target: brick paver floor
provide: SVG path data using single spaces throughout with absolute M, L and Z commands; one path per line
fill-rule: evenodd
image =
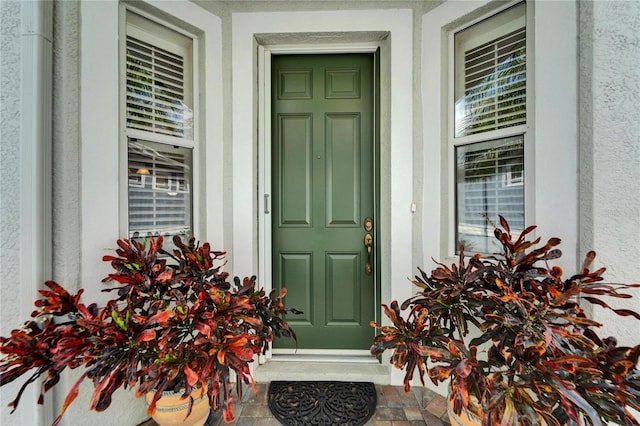
M 447 414 L 447 406 L 445 398 L 430 390 L 419 387 L 413 387 L 409 393 L 405 393 L 402 387 L 394 386 L 376 385 L 377 397 L 377 405 L 375 413 L 366 425 L 375 426 L 405 426 L 418 425 L 439 426 L 450 425 Z M 241 401 L 235 403 L 233 409 L 235 420 L 231 425 L 242 426 L 276 426 L 281 425 L 272 415 L 269 409 L 267 399 L 268 383 L 258 384 L 258 392 L 257 397 L 250 388 L 245 390 Z M 216 426 L 225 425 L 220 412 L 213 414 L 206 426 Z M 149 420 L 138 426 L 157 426 L 153 420 Z
M 446 399 L 432 391 L 419 387 L 413 387 L 409 394 L 405 393 L 402 387 L 392 386 L 376 385 L 377 397 L 377 406 L 374 414 L 367 424 L 373 426 L 402 426 L 419 425 L 438 426 L 449 425 L 447 414 Z M 250 388 L 246 390 L 240 403 L 235 403 L 233 409 L 235 419 L 232 425 L 241 426 L 276 426 L 281 424 L 272 415 L 268 407 L 267 398 L 268 383 L 258 384 L 258 395 L 256 396 Z M 217 426 L 225 424 L 221 417 L 221 413 L 215 413 L 209 420 L 208 426 Z M 155 422 L 150 420 L 139 426 L 154 426 Z

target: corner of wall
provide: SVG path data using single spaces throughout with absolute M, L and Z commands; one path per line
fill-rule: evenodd
M 605 280 L 609 282 L 640 282 L 640 269 L 636 257 L 640 250 L 640 192 L 637 185 L 640 180 L 640 126 L 631 117 L 640 117 L 640 84 L 636 73 L 640 65 L 640 36 L 637 31 L 640 21 L 640 2 L 580 2 L 580 34 L 582 45 L 580 66 L 581 110 L 581 159 L 586 167 L 584 174 L 588 183 L 581 190 L 581 243 L 590 245 L 580 247 L 584 251 L 594 249 L 598 254 L 594 267 L 606 267 Z M 620 344 L 638 344 L 637 322 L 597 307 L 593 309 L 595 319 L 604 324 L 601 335 L 616 335 Z M 610 301 L 615 308 L 638 309 L 639 290 L 630 291 L 634 298 Z

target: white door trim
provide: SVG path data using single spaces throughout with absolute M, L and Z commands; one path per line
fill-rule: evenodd
M 380 97 L 381 133 L 380 196 L 381 200 L 379 245 L 381 253 L 381 301 L 403 300 L 411 296 L 413 289 L 407 278 L 413 275 L 412 255 L 413 245 L 411 206 L 413 195 L 413 101 L 414 97 L 413 76 L 413 12 L 407 9 L 383 10 L 232 13 L 232 87 L 233 137 L 228 146 L 232 153 L 232 181 L 233 219 L 230 265 L 235 275 L 249 275 L 258 271 L 260 285 L 270 290 L 270 267 L 265 247 L 270 231 L 265 225 L 263 195 L 270 178 L 263 162 L 267 160 L 265 151 L 265 136 L 271 133 L 266 119 L 269 110 L 264 107 L 267 79 L 262 70 L 269 68 L 268 57 L 276 50 L 292 52 L 296 49 L 305 49 L 312 44 L 328 51 L 341 47 L 362 49 L 380 45 Z M 355 42 L 348 46 L 336 42 L 335 34 L 342 35 Z M 378 36 L 386 32 L 389 37 L 365 40 L 364 34 Z M 271 45 L 260 41 L 285 40 Z M 321 39 L 328 34 L 329 42 Z
M 274 46 L 258 45 L 258 161 L 260 173 L 258 177 L 258 196 L 262 198 L 262 208 L 258 213 L 258 244 L 259 274 L 267 291 L 272 290 L 272 260 L 271 175 L 272 170 L 271 143 L 271 56 L 277 54 L 324 54 L 347 53 L 375 53 L 381 45 L 374 43 L 365 44 L 316 45 Z M 323 350 L 319 349 L 308 350 L 300 349 L 295 351 L 300 354 L 331 355 L 336 355 L 336 349 Z M 376 288 L 374 295 L 374 301 L 379 300 L 378 283 L 374 276 L 374 284 Z M 377 322 L 379 309 L 373 307 Z M 273 353 L 270 349 L 265 356 L 270 359 Z M 287 350 L 277 350 L 281 353 L 292 354 Z M 350 353 L 344 352 L 344 355 L 354 355 Z M 374 176 L 379 173 L 376 169 Z M 358 351 L 361 356 L 363 351 Z

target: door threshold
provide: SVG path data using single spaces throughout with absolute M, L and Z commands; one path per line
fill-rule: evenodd
M 352 356 L 371 357 L 369 349 L 306 349 L 298 348 L 300 349 L 286 348 L 274 348 L 270 351 L 275 355 L 329 355 L 348 356 Z
M 328 354 L 317 353 L 313 354 L 273 354 L 269 361 L 278 362 L 285 362 L 330 363 L 345 363 L 368 364 L 379 364 L 378 359 L 373 357 L 369 354 L 356 355 L 342 354 Z
M 284 380 L 295 381 L 333 381 L 372 382 L 376 384 L 386 385 L 390 384 L 390 371 L 389 366 L 380 364 L 377 359 L 371 357 L 367 359 L 363 357 L 311 356 L 304 355 L 295 357 L 287 355 L 275 355 L 264 364 L 256 365 L 253 374 L 256 382 L 261 383 Z

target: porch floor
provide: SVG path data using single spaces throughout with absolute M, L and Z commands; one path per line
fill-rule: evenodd
M 366 425 L 375 426 L 409 426 L 413 425 L 446 426 L 450 425 L 447 414 L 446 399 L 431 390 L 419 387 L 413 387 L 409 393 L 405 393 L 403 387 L 376 384 L 377 398 L 377 404 L 375 413 Z M 239 426 L 277 426 L 281 424 L 271 415 L 267 399 L 268 383 L 258 383 L 258 392 L 257 397 L 250 388 L 245 388 L 242 400 L 234 404 L 233 409 L 235 420 L 229 424 Z M 212 415 L 207 426 L 220 426 L 225 425 L 220 411 Z M 153 420 L 148 420 L 138 426 L 158 426 Z
M 405 393 L 403 387 L 389 385 L 390 376 L 389 365 L 384 365 L 369 356 L 357 356 L 277 355 L 272 360 L 261 365 L 256 365 L 252 374 L 257 383 L 258 392 L 256 396 L 249 385 L 243 385 L 243 396 L 240 401 L 234 401 L 233 410 L 235 419 L 232 425 L 243 426 L 276 426 L 280 424 L 272 415 L 268 406 L 268 386 L 271 381 L 280 380 L 302 381 L 311 380 L 366 382 L 374 382 L 377 394 L 377 404 L 375 413 L 366 425 L 374 426 L 400 426 L 419 425 L 438 426 L 449 425 L 446 399 L 432 390 L 414 385 L 409 393 Z M 220 426 L 225 424 L 220 411 L 211 416 L 206 426 Z M 149 420 L 137 426 L 157 426 L 153 420 Z
M 376 384 L 377 398 L 377 405 L 375 413 L 366 425 L 387 426 L 400 426 L 419 425 L 438 426 L 449 425 L 447 414 L 447 407 L 445 398 L 430 390 L 419 387 L 413 387 L 407 395 L 402 387 Z M 241 402 L 234 404 L 233 410 L 235 419 L 232 425 L 243 426 L 276 426 L 281 424 L 272 415 L 269 409 L 267 400 L 268 388 L 268 383 L 259 383 L 257 397 L 250 388 L 245 390 Z M 224 425 L 221 413 L 217 412 L 209 425 L 213 426 Z

